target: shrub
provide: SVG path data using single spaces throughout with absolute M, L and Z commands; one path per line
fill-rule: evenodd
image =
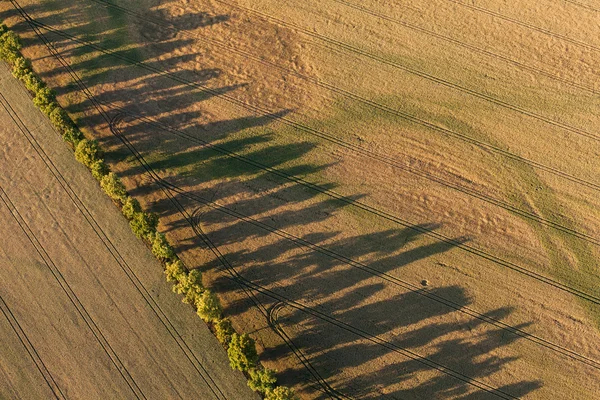
M 98 181 L 102 181 L 103 178 L 109 174 L 110 170 L 108 166 L 109 165 L 106 165 L 104 161 L 100 160 L 98 160 L 91 164 L 90 169 L 90 170 L 92 174 Z
M 55 108 L 59 107 L 56 101 L 55 94 L 53 90 L 47 87 L 41 87 L 35 94 L 33 101 L 34 105 L 40 109 L 44 114 L 49 115 L 53 110 Z
M 100 185 L 106 194 L 114 200 L 118 201 L 122 203 L 124 202 L 127 196 L 126 189 L 124 185 L 116 174 L 110 171 L 107 175 L 103 176 L 100 181 Z
M 22 80 L 24 76 L 28 74 L 33 72 L 32 70 L 30 61 L 24 57 L 20 56 L 21 57 L 16 58 L 13 64 L 12 73 L 15 78 Z
M 227 353 L 230 361 L 230 366 L 234 369 L 242 371 L 246 371 L 255 367 L 258 361 L 258 355 L 255 346 L 254 340 L 248 336 L 248 334 L 239 335 L 233 332 Z
M 77 160 L 88 167 L 90 167 L 93 163 L 102 159 L 103 154 L 96 140 L 92 140 L 82 139 L 78 144 L 75 150 L 75 156 Z
M 33 93 L 37 93 L 43 88 L 45 87 L 45 83 L 40 79 L 38 75 L 32 71 L 25 74 L 21 79 L 27 89 Z
M 250 380 L 249 378 L 248 382 L 248 386 L 254 391 L 262 393 L 267 393 L 271 391 L 275 388 L 276 379 L 274 371 L 269 369 L 263 369 L 261 370 L 253 369 L 249 371 Z
M 151 239 L 153 234 L 156 232 L 156 228 L 158 224 L 158 216 L 154 213 L 144 213 L 146 212 L 135 212 L 130 223 L 131 228 L 135 235 L 139 238 Z
M 285 386 L 279 386 L 272 390 L 268 392 L 264 400 L 299 400 L 299 397 L 295 395 L 293 390 Z
M 74 123 L 73 122 L 67 113 L 63 108 L 59 107 L 55 107 L 49 112 L 48 116 L 52 124 L 60 133 L 64 135 L 67 130 L 74 127 Z
M 0 37 L 0 58 L 12 64 L 14 63 L 17 58 L 21 57 L 20 52 L 19 52 L 22 47 L 21 43 L 17 35 L 13 32 L 9 30 L 5 30 Z
M 6 32 L 8 31 L 8 27 L 4 24 L 0 24 L 0 36 Z
M 165 268 L 165 272 L 167 281 L 172 282 L 179 282 L 185 277 L 186 273 L 185 269 L 182 262 L 178 259 L 171 262 L 167 262 Z
M 77 127 L 73 126 L 72 127 L 68 127 L 63 133 L 63 139 L 69 143 L 70 143 L 76 148 L 80 141 L 81 141 L 85 138 L 84 137 L 80 130 Z M 93 169 L 92 169 L 92 173 L 93 173 Z
M 157 232 L 154 236 L 152 243 L 152 252 L 158 259 L 162 260 L 166 260 L 175 258 L 175 253 L 172 247 L 168 242 L 164 234 Z
M 184 274 L 181 278 L 173 287 L 173 291 L 179 294 L 184 294 L 183 302 L 189 304 L 195 304 L 197 300 L 200 296 L 204 290 L 202 283 L 201 271 L 194 269 L 187 274 Z
M 195 304 L 197 308 L 197 315 L 201 318 L 206 322 L 210 322 L 215 321 L 221 316 L 222 310 L 220 303 L 217 297 L 212 292 L 208 290 L 204 290 L 196 299 Z
M 122 208 L 122 212 L 123 214 L 127 219 L 132 220 L 134 216 L 134 214 L 138 213 L 142 211 L 140 204 L 136 199 L 129 196 L 125 201 L 123 206 Z
M 220 319 L 215 322 L 215 334 L 218 340 L 224 345 L 228 345 L 231 339 L 231 337 L 234 332 L 230 319 L 224 318 L 224 319 Z

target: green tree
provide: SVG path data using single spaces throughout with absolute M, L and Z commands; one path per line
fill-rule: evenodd
M 48 115 L 50 121 L 55 128 L 63 135 L 70 129 L 74 127 L 74 123 L 73 122 L 65 110 L 61 107 L 54 107 Z
M 95 179 L 99 180 L 100 181 L 106 176 L 109 174 L 110 170 L 108 166 L 104 161 L 100 160 L 98 160 L 91 164 L 90 169 L 91 172 Z
M 138 238 L 151 239 L 153 234 L 156 232 L 156 228 L 158 224 L 158 217 L 155 213 L 135 212 L 130 222 L 131 229 Z
M 44 114 L 49 115 L 53 110 L 59 106 L 56 102 L 55 94 L 53 90 L 47 87 L 41 87 L 35 94 L 33 101 L 34 105 L 40 109 Z
M 133 219 L 135 214 L 141 212 L 142 210 L 140 203 L 136 199 L 129 196 L 125 201 L 122 210 L 123 215 L 128 219 L 131 220 Z
M 35 72 L 31 71 L 24 74 L 21 78 L 21 80 L 29 91 L 33 93 L 38 93 L 41 89 L 45 87 L 45 83 L 41 79 Z
M 164 234 L 157 232 L 154 236 L 152 242 L 152 252 L 158 259 L 163 260 L 167 260 L 175 258 L 175 254 L 174 250 L 167 240 Z
M 256 349 L 254 340 L 248 336 L 248 334 L 239 335 L 233 332 L 227 353 L 229 358 L 230 364 L 232 368 L 242 371 L 246 371 L 255 367 L 258 361 L 258 355 Z
M 126 189 L 124 185 L 116 174 L 110 171 L 108 174 L 102 177 L 100 181 L 100 185 L 105 192 L 107 194 L 114 200 L 118 201 L 122 203 L 124 202 L 127 196 Z
M 264 400 L 299 400 L 299 397 L 295 395 L 295 392 L 291 389 L 285 386 L 279 386 L 272 390 L 268 392 Z
M 249 371 L 250 378 L 248 381 L 248 386 L 254 391 L 259 392 L 265 394 L 273 390 L 275 386 L 277 379 L 275 376 L 275 371 L 268 369 L 253 369 Z
M 22 47 L 20 40 L 17 35 L 13 32 L 9 30 L 5 30 L 0 36 L 0 58 L 12 64 L 16 61 L 15 60 L 21 56 L 20 51 Z
M 84 139 L 83 135 L 77 127 L 73 126 L 68 128 L 63 132 L 63 138 L 66 142 L 70 143 L 76 148 L 80 141 Z M 96 179 L 101 179 L 97 177 Z M 92 173 L 93 173 L 93 169 L 92 168 Z
M 93 163 L 102 159 L 103 153 L 98 144 L 96 140 L 92 140 L 82 139 L 78 144 L 75 150 L 75 156 L 77 160 L 86 166 L 90 168 Z
M 24 57 L 20 56 L 20 57 L 16 58 L 13 64 L 12 73 L 15 78 L 22 80 L 24 76 L 32 72 L 32 69 L 30 61 Z
M 231 321 L 227 318 L 223 318 L 216 321 L 214 327 L 215 325 L 215 334 L 218 340 L 224 345 L 228 345 L 231 339 L 232 334 L 235 332 L 232 325 Z
M 196 299 L 195 303 L 197 310 L 197 315 L 201 318 L 206 322 L 212 322 L 218 320 L 222 313 L 222 308 L 219 299 L 212 292 L 208 290 L 204 290 Z
M 200 270 L 195 269 L 186 274 L 184 274 L 181 278 L 173 287 L 173 291 L 179 294 L 183 294 L 184 296 L 183 302 L 189 304 L 195 304 L 197 300 L 204 290 L 202 283 L 202 276 Z
M 171 262 L 167 262 L 165 268 L 165 274 L 168 282 L 179 282 L 187 275 L 181 260 L 177 259 L 177 260 Z

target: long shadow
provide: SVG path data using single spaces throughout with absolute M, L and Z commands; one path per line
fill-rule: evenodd
M 218 94 L 236 94 L 245 83 L 219 81 L 224 68 L 191 69 L 188 65 L 202 55 L 181 51 L 194 41 L 177 37 L 172 30 L 155 27 L 132 33 L 125 16 L 112 10 L 90 22 L 89 12 L 103 10 L 96 2 L 84 2 L 78 7 L 61 7 L 54 1 L 55 12 L 39 17 L 39 21 L 101 46 L 114 55 L 106 55 L 56 34 L 46 34 L 111 114 L 126 113 L 120 130 L 147 160 L 149 166 L 171 184 L 183 190 L 169 198 L 160 195 L 160 186 L 138 179 L 139 185 L 131 194 L 153 198 L 152 208 L 170 221 L 167 230 L 184 230 L 191 222 L 177 207 L 185 209 L 241 275 L 256 284 L 327 315 L 334 320 L 320 319 L 301 310 L 284 307 L 278 321 L 291 335 L 294 344 L 330 385 L 350 396 L 364 398 L 489 398 L 490 393 L 473 385 L 473 381 L 488 382 L 497 389 L 516 397 L 535 391 L 541 384 L 535 381 L 496 382 L 497 376 L 516 359 L 509 346 L 518 338 L 472 317 L 467 317 L 455 308 L 471 305 L 473 301 L 463 287 L 443 286 L 424 289 L 430 294 L 454 302 L 455 309 L 384 278 L 385 274 L 399 276 L 406 267 L 427 262 L 430 257 L 442 255 L 468 239 L 457 237 L 453 244 L 427 241 L 417 231 L 443 229 L 430 223 L 398 230 L 380 226 L 352 213 L 350 204 L 332 199 L 300 183 L 287 181 L 267 170 L 276 169 L 285 175 L 309 177 L 326 189 L 343 189 L 325 178 L 330 161 L 315 161 L 309 157 L 316 144 L 298 136 L 285 143 L 268 133 L 274 120 L 291 112 L 288 108 L 268 114 L 215 117 L 207 106 Z M 134 159 L 117 138 L 108 134 L 104 118 L 74 84 L 69 82 L 57 86 L 58 93 L 71 101 L 68 109 L 79 115 L 79 124 L 100 136 L 111 164 L 127 163 L 120 173 L 131 179 L 142 177 L 145 170 L 128 162 Z M 197 266 L 214 275 L 214 287 L 228 299 L 225 313 L 241 320 L 255 304 L 234 294 L 239 289 L 216 270 L 220 260 L 216 258 Z M 157 10 L 143 10 L 145 17 L 168 19 L 175 25 L 193 30 L 228 21 L 230 16 L 200 13 L 171 16 Z M 197 89 L 115 57 L 143 61 L 151 68 L 168 70 L 174 77 L 210 86 L 210 92 Z M 307 378 L 306 370 L 290 365 L 280 376 L 283 384 L 296 384 Z M 178 252 L 207 247 L 195 234 L 174 244 Z M 289 353 L 288 342 L 264 349 L 264 360 L 272 360 Z M 214 144 L 231 153 L 265 164 L 268 169 L 231 157 L 208 146 Z M 499 308 L 487 313 L 498 321 L 506 320 L 514 310 Z M 372 229 L 353 233 L 345 224 L 350 220 L 363 222 Z M 59 68 L 45 71 L 44 78 L 57 80 L 65 72 Z M 368 193 L 348 193 L 349 202 L 367 197 Z M 264 295 L 259 299 L 266 308 L 275 302 Z M 371 269 L 359 268 L 347 260 L 359 260 Z M 19 23 L 14 29 L 27 32 L 27 24 Z M 177 129 L 178 133 L 158 128 L 157 124 Z M 454 374 L 431 367 L 439 363 Z M 27 11 L 38 16 L 38 7 L 27 7 Z M 471 329 L 478 329 L 478 335 L 470 334 Z M 140 116 L 152 118 L 152 124 Z M 61 27 L 67 21 L 73 26 Z

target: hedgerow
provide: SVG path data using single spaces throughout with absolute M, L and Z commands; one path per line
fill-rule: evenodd
M 229 319 L 221 318 L 222 310 L 219 299 L 202 285 L 202 274 L 197 268 L 188 272 L 163 234 L 157 232 L 158 218 L 157 214 L 144 212 L 137 200 L 127 195 L 126 188 L 116 174 L 112 173 L 103 158 L 103 153 L 96 140 L 87 140 L 64 109 L 58 104 L 55 94 L 33 70 L 30 60 L 23 57 L 20 52 L 22 46 L 19 38 L 3 24 L 0 24 L 0 58 L 12 65 L 12 75 L 21 81 L 33 95 L 33 104 L 47 116 L 54 127 L 62 136 L 64 140 L 73 146 L 76 159 L 89 169 L 104 191 L 113 199 L 122 204 L 122 213 L 130 222 L 131 229 L 136 236 L 147 241 L 151 246 L 153 254 L 160 260 L 164 262 L 166 279 L 174 283 L 172 291 L 184 295 L 183 302 L 194 305 L 198 316 L 207 322 L 213 324 L 216 337 L 226 348 L 231 367 L 246 372 L 249 378 L 248 384 L 251 389 L 265 395 L 265 400 L 298 400 L 293 390 L 284 386 L 275 387 L 276 379 L 274 371 L 260 367 L 254 340 L 246 334 L 239 335 L 234 329 Z

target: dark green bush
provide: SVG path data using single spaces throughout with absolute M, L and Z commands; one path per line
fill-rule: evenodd
M 277 380 L 275 376 L 275 371 L 268 369 L 253 369 L 249 371 L 250 380 L 249 378 L 248 382 L 248 386 L 254 391 L 259 392 L 264 394 L 268 393 L 274 389 Z
M 45 87 L 45 83 L 40 79 L 38 75 L 32 71 L 25 74 L 21 79 L 25 86 L 30 92 L 35 93 L 39 92 L 43 88 Z
M 14 61 L 12 71 L 13 76 L 17 79 L 22 80 L 24 76 L 28 74 L 33 72 L 32 70 L 30 61 L 24 57 L 20 56 Z
M 222 313 L 222 308 L 218 299 L 212 292 L 208 290 L 204 290 L 196 299 L 195 303 L 197 310 L 197 315 L 206 322 L 211 322 L 215 321 L 219 319 Z
M 250 369 L 255 368 L 258 361 L 258 355 L 256 349 L 254 340 L 246 334 L 240 335 L 233 333 L 231 339 L 227 353 L 229 358 L 230 364 L 232 368 L 242 371 L 247 371 Z
M 138 238 L 151 239 L 156 230 L 158 223 L 158 217 L 155 213 L 135 212 L 130 223 L 131 229 Z
M 132 220 L 135 214 L 141 212 L 142 210 L 140 203 L 136 199 L 129 196 L 125 201 L 123 206 L 122 208 L 122 212 L 125 217 L 130 220 Z
M 216 320 L 215 325 L 215 334 L 218 340 L 224 345 L 228 345 L 231 339 L 232 334 L 235 332 L 232 325 L 230 320 L 226 318 Z
M 299 400 L 299 397 L 295 395 L 293 390 L 285 386 L 278 386 L 272 390 L 267 393 L 265 400 Z
M 49 115 L 53 110 L 59 106 L 56 102 L 55 94 L 53 90 L 47 87 L 43 87 L 35 93 L 33 101 L 34 105 L 40 109 L 44 114 Z
M 89 167 L 91 172 L 95 179 L 99 181 L 101 181 L 104 177 L 108 175 L 110 171 L 110 169 L 103 160 L 99 160 L 97 161 L 96 161 Z
M 110 172 L 101 178 L 100 183 L 101 187 L 108 196 L 117 201 L 123 204 L 127 196 L 126 189 L 124 185 L 116 174 L 112 172 Z
M 102 159 L 103 153 L 100 148 L 96 140 L 92 140 L 82 139 L 78 144 L 75 150 L 75 156 L 77 160 L 88 167 L 91 167 L 92 164 Z
M 165 268 L 165 274 L 168 282 L 179 282 L 184 279 L 187 274 L 184 267 L 182 262 L 178 259 L 171 262 L 167 262 Z
M 63 135 L 70 129 L 74 128 L 74 124 L 73 122 L 65 110 L 58 106 L 53 108 L 48 115 L 50 121 L 55 128 Z
M 202 279 L 201 272 L 195 269 L 183 275 L 180 279 L 173 287 L 173 291 L 179 294 L 184 294 L 183 302 L 189 304 L 195 304 L 197 300 L 200 296 L 204 290 L 202 283 Z
M 76 148 L 80 141 L 84 139 L 84 137 L 80 130 L 76 127 L 71 127 L 64 130 L 63 134 L 63 138 L 66 142 L 70 143 Z M 93 169 L 92 172 L 93 174 Z
M 160 260 L 167 260 L 175 258 L 175 254 L 174 250 L 167 240 L 164 234 L 157 232 L 154 236 L 152 242 L 152 253 Z
M 20 51 L 22 47 L 20 40 L 17 35 L 13 32 L 9 30 L 5 30 L 0 36 L 0 58 L 12 64 L 16 61 L 15 60 L 21 56 Z

